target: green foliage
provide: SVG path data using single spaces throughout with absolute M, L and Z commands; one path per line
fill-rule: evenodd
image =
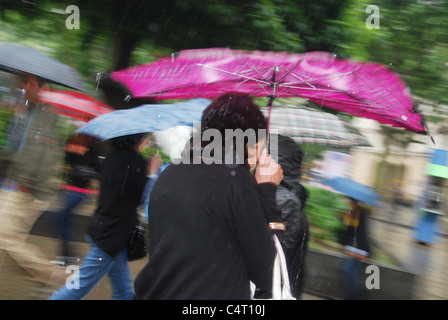
M 317 239 L 333 241 L 337 241 L 337 236 L 338 232 L 342 227 L 341 217 L 349 208 L 348 204 L 344 201 L 345 197 L 341 195 L 324 189 L 313 187 L 306 187 L 309 192 L 309 197 L 306 203 L 305 209 L 310 225 L 311 240 Z
M 18 42 L 37 47 L 45 51 L 82 72 L 91 88 L 95 90 L 95 73 L 150 62 L 179 50 L 210 47 L 227 47 L 235 49 L 287 51 L 294 52 L 321 50 L 337 53 L 338 57 L 381 63 L 400 74 L 414 95 L 441 103 L 448 103 L 448 65 L 445 60 L 448 53 L 448 21 L 446 17 L 448 10 L 448 2 L 443 1 L 389 0 L 329 0 L 315 1 L 265 0 L 229 1 L 215 0 L 200 1 L 178 0 L 131 1 L 115 0 L 75 0 L 65 3 L 52 0 L 26 1 L 0 0 L 0 41 Z M 65 7 L 70 4 L 80 8 L 80 30 L 65 29 Z M 369 29 L 365 23 L 370 14 L 365 10 L 370 4 L 378 7 L 380 16 L 379 29 Z
M 411 90 L 412 94 L 442 103 L 448 103 L 447 89 L 448 85 L 446 57 L 448 53 L 448 21 L 446 17 L 448 10 L 448 2 L 442 2 L 406 0 L 400 1 L 380 0 L 373 3 L 378 7 L 380 14 L 379 29 L 369 29 L 365 26 L 368 15 L 365 11 L 367 6 L 373 4 L 370 0 L 352 1 L 342 18 L 350 35 L 351 41 L 345 43 L 345 50 L 351 58 L 367 61 L 374 61 L 386 65 L 392 70 L 399 73 Z
M 164 164 L 170 163 L 171 161 L 171 160 L 168 154 L 163 151 L 162 149 L 156 148 L 147 148 L 142 152 L 143 157 L 149 161 L 154 154 L 159 153 L 161 157 Z
M 8 124 L 12 116 L 13 112 L 11 109 L 0 108 L 0 150 L 7 146 L 6 135 L 6 130 L 8 126 Z

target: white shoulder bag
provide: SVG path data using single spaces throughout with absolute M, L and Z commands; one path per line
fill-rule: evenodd
M 297 300 L 291 293 L 290 284 L 286 261 L 285 255 L 283 249 L 279 240 L 275 234 L 273 237 L 277 253 L 274 262 L 273 271 L 273 275 L 272 298 L 268 300 Z M 255 288 L 255 284 L 251 283 L 251 296 L 253 300 L 260 300 L 255 298 L 254 299 Z

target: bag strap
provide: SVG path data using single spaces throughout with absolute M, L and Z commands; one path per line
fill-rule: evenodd
M 276 257 L 274 262 L 273 283 L 273 300 L 290 300 L 295 299 L 291 293 L 290 283 L 286 260 L 283 248 L 277 236 L 274 233 L 273 237 L 277 252 Z
M 274 233 L 273 238 L 276 250 L 276 254 L 274 259 L 272 285 L 272 300 L 297 300 L 291 293 L 289 277 L 287 267 L 286 260 L 282 245 L 276 235 Z M 254 299 L 255 288 L 256 290 L 255 284 L 251 282 L 250 284 L 251 290 L 251 298 Z

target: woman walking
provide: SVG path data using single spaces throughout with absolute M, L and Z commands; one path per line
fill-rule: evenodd
M 88 242 L 91 247 L 83 262 L 76 279 L 72 282 L 79 284 L 79 288 L 74 289 L 66 285 L 57 291 L 50 299 L 55 300 L 72 300 L 81 299 L 89 293 L 105 275 L 109 275 L 111 279 L 113 288 L 113 298 L 119 300 L 128 300 L 133 299 L 132 277 L 129 269 L 126 245 L 137 221 L 137 208 L 140 204 L 142 194 L 146 181 L 146 163 L 143 157 L 139 154 L 147 142 L 144 135 L 138 134 L 111 139 L 113 149 L 106 157 L 100 181 L 100 188 L 99 203 L 88 229 Z
M 233 142 L 233 148 L 220 149 L 219 137 L 226 137 L 226 130 L 252 130 L 256 131 L 266 129 L 266 121 L 259 109 L 248 96 L 232 93 L 219 97 L 204 110 L 201 122 L 201 131 L 203 135 L 214 133 L 217 140 L 202 141 L 195 146 L 194 136 L 188 147 L 183 163 L 170 165 L 161 173 L 152 190 L 149 206 L 149 261 L 135 279 L 135 293 L 137 299 L 147 299 L 190 300 L 251 299 L 250 282 L 265 293 L 272 290 L 272 276 L 275 251 L 271 229 L 284 228 L 280 221 L 281 213 L 276 209 L 275 192 L 283 176 L 281 168 L 267 153 L 264 147 L 266 139 L 260 135 L 252 142 L 245 138 L 239 140 L 230 138 L 225 143 Z M 253 177 L 250 172 L 250 167 L 259 162 Z

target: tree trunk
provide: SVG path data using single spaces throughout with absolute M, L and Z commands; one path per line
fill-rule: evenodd
M 140 36 L 136 34 L 132 34 L 127 32 L 118 32 L 115 37 L 114 46 L 114 71 L 123 69 L 129 67 L 131 62 L 132 53 L 136 46 L 140 40 Z

